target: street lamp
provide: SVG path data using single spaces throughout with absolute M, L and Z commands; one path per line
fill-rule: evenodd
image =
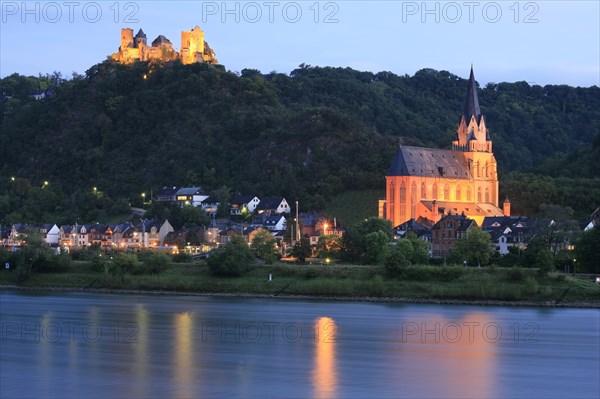
M 141 195 L 143 200 L 142 205 L 143 206 L 145 205 L 145 201 L 146 193 L 142 193 Z
M 49 184 L 49 182 L 48 181 L 44 181 L 43 184 L 42 189 L 48 186 Z

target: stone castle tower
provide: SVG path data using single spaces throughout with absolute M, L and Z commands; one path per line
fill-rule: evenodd
M 148 47 L 146 35 L 141 28 L 134 38 L 132 29 L 128 28 L 121 29 L 121 37 L 119 50 L 110 56 L 111 60 L 127 64 L 139 61 L 150 61 L 154 60 L 167 61 L 171 61 L 179 59 L 185 64 L 189 64 L 199 62 L 214 64 L 218 63 L 215 53 L 204 39 L 204 32 L 197 26 L 189 31 L 182 31 L 180 54 L 175 51 L 171 42 L 165 36 L 159 35 Z
M 464 107 L 451 150 L 434 149 L 417 147 L 400 146 L 386 176 L 386 199 L 380 202 L 380 216 L 390 220 L 394 227 L 411 219 L 422 219 L 429 223 L 436 223 L 443 214 L 464 214 L 480 224 L 485 216 L 502 216 L 503 212 L 498 206 L 498 188 L 497 165 L 492 150 L 492 142 L 483 116 L 480 109 L 473 69 L 471 68 Z

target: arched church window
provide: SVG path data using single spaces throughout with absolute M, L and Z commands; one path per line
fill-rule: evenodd
M 467 191 L 466 196 L 467 196 L 466 200 L 468 201 L 472 201 L 472 191 L 471 187 L 467 187 Z
M 425 199 L 426 197 L 426 184 L 423 182 L 421 185 L 421 199 Z
M 461 189 L 459 185 L 458 187 L 457 185 L 455 194 L 456 198 L 456 201 L 461 201 Z
M 400 218 L 402 222 L 406 221 L 406 186 L 404 182 L 402 182 L 400 186 Z

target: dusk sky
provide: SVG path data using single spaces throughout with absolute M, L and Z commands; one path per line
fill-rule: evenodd
M 600 10 L 598 1 L 495 1 L 448 2 L 394 1 L 259 1 L 255 2 L 189 1 L 105 1 L 37 2 L 1 1 L 0 77 L 16 73 L 27 75 L 59 71 L 69 78 L 73 71 L 82 73 L 118 49 L 121 27 L 143 28 L 149 43 L 161 33 L 170 39 L 177 51 L 180 46 L 181 32 L 198 25 L 204 30 L 207 42 L 216 51 L 219 62 L 232 72 L 252 67 L 266 73 L 273 71 L 288 73 L 302 63 L 319 66 L 350 67 L 358 70 L 412 75 L 421 68 L 444 70 L 466 78 L 472 62 L 479 83 L 527 81 L 531 84 L 567 84 L 575 86 L 600 85 Z

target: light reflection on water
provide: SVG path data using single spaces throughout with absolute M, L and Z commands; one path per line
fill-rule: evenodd
M 381 397 L 443 397 L 447 398 L 492 397 L 600 397 L 600 347 L 600 311 L 588 309 L 546 309 L 432 305 L 408 305 L 267 299 L 78 294 L 36 294 L 2 291 L 0 295 L 0 398 L 29 396 L 34 397 L 96 398 L 113 397 L 312 397 L 316 398 Z
M 193 359 L 194 350 L 192 337 L 193 331 L 193 318 L 189 312 L 179 313 L 174 315 L 175 336 L 175 357 L 174 362 L 175 386 L 177 387 L 176 396 L 183 399 L 195 397 L 193 389 L 193 376 L 194 366 L 193 361 L 201 362 L 201 357 L 197 356 Z
M 328 398 L 335 397 L 337 392 L 336 357 L 335 349 L 336 339 L 336 325 L 334 320 L 328 317 L 319 317 L 314 323 L 315 361 L 313 375 L 313 385 L 315 389 L 314 398 Z

